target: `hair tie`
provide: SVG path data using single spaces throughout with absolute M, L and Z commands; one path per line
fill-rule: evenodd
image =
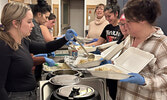
M 5 31 L 5 29 L 4 25 L 0 24 L 0 29 L 1 31 Z

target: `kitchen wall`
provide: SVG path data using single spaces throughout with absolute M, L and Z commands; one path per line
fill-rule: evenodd
M 161 27 L 164 32 L 165 35 L 167 35 L 167 21 L 164 20 L 167 20 L 167 9 L 166 11 L 167 7 L 166 4 L 167 6 L 167 0 L 160 0 L 161 8 L 161 14 L 162 12 L 161 16 L 159 16 L 155 24 L 157 25 L 155 26 Z M 117 0 L 119 5 L 120 5 L 121 10 L 122 9 L 124 5 L 128 0 Z
M 1 18 L 1 16 L 2 10 L 4 6 L 8 1 L 9 0 L 0 0 L 0 20 Z M 0 22 L 1 25 L 1 20 Z
M 96 4 L 102 3 L 106 4 L 106 0 L 85 0 L 87 5 L 98 5 Z M 52 0 L 52 4 L 59 4 L 59 1 L 61 0 Z
M 100 3 L 106 4 L 106 0 L 86 0 L 86 4 L 89 5 L 96 5 Z
M 165 35 L 167 35 L 167 5 L 166 7 L 167 3 L 167 0 L 160 0 L 161 6 L 161 12 L 162 10 L 161 14 L 162 13 L 160 17 L 159 16 L 157 22 L 156 20 L 156 25 L 160 27 L 161 27 L 164 32 Z

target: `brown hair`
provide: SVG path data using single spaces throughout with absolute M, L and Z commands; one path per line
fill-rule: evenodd
M 94 12 L 96 12 L 97 9 L 101 6 L 103 6 L 105 9 L 105 5 L 101 3 L 97 5 Z
M 114 13 L 115 16 L 118 11 L 118 14 L 117 18 L 119 18 L 120 14 L 120 6 L 117 4 L 113 5 L 107 5 L 104 10 L 104 12 L 107 11 L 111 12 L 109 13 Z
M 27 11 L 31 10 L 30 7 L 25 4 L 16 2 L 9 2 L 11 3 L 7 3 L 4 7 L 2 11 L 1 18 L 2 28 L 0 30 L 0 39 L 5 41 L 13 50 L 17 50 L 19 48 L 19 44 L 17 43 L 16 42 L 10 35 L 8 31 L 11 27 L 12 25 L 12 21 L 15 20 L 19 22 L 21 24 L 22 19 L 24 18 L 27 12 Z
M 158 16 L 161 15 L 161 11 L 160 4 L 158 0 L 129 0 L 126 4 L 124 8 L 123 7 L 123 11 L 125 15 L 125 17 L 129 20 L 131 20 L 136 22 L 140 21 L 144 21 L 144 20 L 151 24 L 154 24 L 155 21 Z

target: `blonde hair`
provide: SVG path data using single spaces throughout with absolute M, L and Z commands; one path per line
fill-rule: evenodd
M 17 2 L 9 2 L 11 3 L 7 3 L 4 7 L 2 11 L 1 17 L 1 21 L 3 28 L 0 28 L 0 39 L 5 41 L 13 50 L 18 50 L 19 46 L 19 44 L 10 36 L 9 32 L 8 32 L 12 25 L 12 21 L 15 20 L 19 22 L 20 25 L 23 18 L 24 18 L 27 12 L 27 11 L 31 10 L 30 7 L 25 4 Z

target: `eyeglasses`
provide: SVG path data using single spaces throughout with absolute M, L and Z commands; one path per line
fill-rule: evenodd
M 103 10 L 104 12 L 104 8 L 98 7 L 100 8 L 95 9 L 98 10 Z
M 119 26 L 125 26 L 125 23 L 118 23 Z

